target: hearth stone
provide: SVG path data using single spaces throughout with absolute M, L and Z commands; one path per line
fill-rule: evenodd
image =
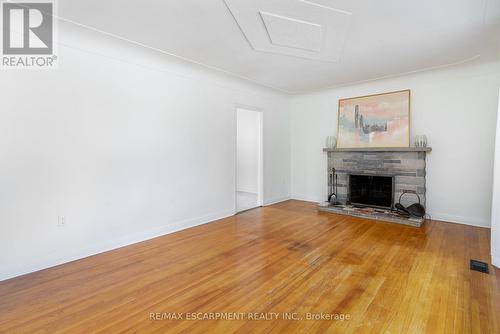
M 424 218 L 408 218 L 402 217 L 394 213 L 388 212 L 378 212 L 376 211 L 367 213 L 367 212 L 361 209 L 351 208 L 353 207 L 339 205 L 335 206 L 330 205 L 328 206 L 324 206 L 320 204 L 317 209 L 321 212 L 325 212 L 338 214 L 345 215 L 367 219 L 375 220 L 406 225 L 416 227 L 421 227 L 424 222 Z

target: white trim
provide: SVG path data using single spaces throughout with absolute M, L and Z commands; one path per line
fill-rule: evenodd
M 263 109 L 259 107 L 243 104 L 239 103 L 235 103 L 235 109 L 242 109 L 251 110 L 257 112 L 263 112 Z
M 264 129 L 264 115 L 263 111 L 257 111 L 258 119 L 258 148 L 257 171 L 258 169 L 257 178 L 257 200 L 258 206 L 263 206 L 264 190 Z
M 274 199 L 267 201 L 262 205 L 264 206 L 269 206 L 283 202 L 287 201 L 291 199 L 290 197 L 283 197 L 285 198 L 275 199 Z
M 282 88 L 269 83 L 262 82 L 257 80 L 220 67 L 211 65 L 158 48 L 136 41 L 84 24 L 62 17 L 58 15 L 53 15 L 54 18 L 116 39 L 130 43 L 134 45 L 155 51 L 211 70 L 223 73 L 236 78 L 289 95 L 294 96 L 318 92 L 335 88 L 350 86 L 370 82 L 391 78 L 406 76 L 412 74 L 431 71 L 444 68 L 458 66 L 481 58 L 480 54 L 464 59 L 455 62 L 426 67 L 410 71 L 396 73 L 378 77 L 370 78 L 363 80 L 347 82 L 320 88 L 321 89 L 313 89 L 294 90 Z M 300 0 L 322 7 L 326 7 L 321 5 L 305 0 Z M 249 42 L 238 23 L 236 22 L 248 43 Z M 232 13 L 224 0 L 224 2 L 232 16 Z M 4 2 L 16 2 L 12 0 L 7 0 Z M 333 10 L 341 11 L 338 8 Z
M 454 215 L 436 213 L 428 212 L 432 220 L 437 220 L 446 222 L 451 223 L 459 224 L 485 228 L 491 228 L 489 220 L 484 220 L 473 217 L 460 216 Z
M 300 1 L 312 6 L 316 6 L 321 8 L 333 11 L 344 14 L 348 15 L 352 15 L 353 13 L 348 11 L 337 8 L 331 7 L 318 3 L 307 0 L 300 0 Z
M 391 74 L 386 75 L 378 77 L 369 78 L 364 80 L 354 81 L 347 82 L 320 88 L 316 89 L 308 89 L 297 91 L 284 91 L 288 94 L 294 96 L 298 96 L 308 94 L 323 92 L 344 87 L 348 87 L 382 80 L 403 77 L 411 75 L 434 71 L 462 65 L 471 62 L 475 61 L 481 58 L 480 53 L 469 58 L 463 59 L 457 62 L 449 63 L 418 69 L 412 71 L 402 72 Z
M 491 258 L 492 265 L 500 269 L 500 256 L 494 256 L 492 253 Z
M 500 212 L 499 214 L 500 206 L 500 202 L 499 198 L 500 194 L 500 89 L 499 91 L 499 97 L 497 119 L 497 126 L 495 136 L 495 150 L 494 155 L 493 178 L 492 202 L 491 203 L 491 226 L 492 226 L 490 238 L 491 239 L 490 243 L 492 264 L 500 269 Z
M 473 217 L 457 216 L 455 215 L 443 214 L 428 212 L 432 220 L 443 221 L 443 222 L 459 224 L 485 228 L 490 228 L 489 221 L 485 220 L 478 219 Z M 310 202 L 318 203 L 323 201 L 307 196 L 292 196 L 292 199 Z
M 116 238 L 108 242 L 92 245 L 87 248 L 59 258 L 55 253 L 54 259 L 42 262 L 34 266 L 19 268 L 11 268 L 0 274 L 0 281 L 6 280 L 12 278 L 48 268 L 112 250 L 158 237 L 193 227 L 205 224 L 234 215 L 234 211 L 231 210 L 196 218 L 180 221 L 170 225 L 150 230 Z M 468 219 L 458 216 L 441 215 L 437 216 L 433 216 L 432 219 L 447 222 L 490 228 L 487 226 L 470 223 L 465 223 Z M 317 202 L 317 201 L 294 196 L 293 198 L 287 197 L 265 201 L 264 206 L 268 206 L 290 200 L 291 199 L 312 202 Z M 493 265 L 500 268 L 500 256 L 491 255 Z
M 296 196 L 292 196 L 291 199 L 303 201 L 317 203 L 324 202 L 315 198 L 305 195 L 298 195 Z M 326 197 L 325 200 L 323 201 L 326 201 Z
M 237 161 L 238 149 L 237 150 L 238 134 L 237 130 L 238 124 L 238 110 L 241 109 L 256 112 L 258 119 L 258 132 L 259 130 L 258 139 L 258 144 L 259 148 L 258 150 L 257 173 L 257 207 L 263 206 L 264 190 L 264 129 L 263 131 L 264 123 L 264 113 L 262 108 L 237 103 L 235 104 L 234 119 L 234 123 L 235 135 L 234 139 L 235 147 L 235 172 L 234 177 L 235 193 L 235 203 L 234 210 L 235 214 L 239 212 L 246 211 L 252 208 L 247 208 L 238 210 L 237 197 L 238 191 L 241 191 L 253 193 L 254 192 L 247 189 L 238 189 L 238 165 Z
M 77 260 L 126 246 L 155 238 L 193 227 L 209 223 L 221 219 L 229 217 L 234 215 L 234 211 L 230 210 L 191 219 L 180 221 L 161 227 L 142 232 L 138 232 L 133 234 L 116 238 L 110 241 L 92 245 L 79 251 L 75 251 L 70 254 L 61 257 L 59 252 L 51 254 L 50 258 L 33 266 L 20 266 L 16 268 L 2 268 L 0 275 L 0 282 L 12 278 Z
M 286 94 L 291 95 L 292 92 L 267 83 L 262 82 L 231 71 L 226 70 L 220 67 L 211 65 L 186 57 L 158 48 L 133 40 L 111 33 L 105 31 L 100 29 L 65 18 L 57 15 L 53 15 L 56 19 L 90 30 L 116 39 L 130 43 L 134 45 L 155 51 L 181 60 L 187 62 L 215 71 L 220 72 L 233 77 L 276 91 Z M 7 2 L 15 2 L 11 0 L 7 0 Z

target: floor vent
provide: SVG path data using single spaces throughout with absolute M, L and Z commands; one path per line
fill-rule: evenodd
M 470 268 L 471 270 L 480 272 L 489 274 L 489 271 L 488 264 L 487 263 L 476 260 L 470 260 Z

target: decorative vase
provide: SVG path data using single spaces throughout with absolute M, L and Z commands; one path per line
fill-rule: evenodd
M 416 135 L 414 141 L 415 147 L 427 147 L 427 139 L 426 135 Z
M 334 136 L 328 136 L 326 139 L 326 148 L 330 149 L 334 149 L 336 146 L 336 137 Z

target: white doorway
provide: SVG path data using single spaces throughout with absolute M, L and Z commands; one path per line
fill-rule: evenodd
M 236 204 L 236 213 L 257 207 L 262 206 L 263 183 L 262 134 L 262 112 L 239 106 L 236 110 Z
M 495 150 L 494 166 L 493 189 L 492 203 L 491 224 L 491 257 L 492 265 L 500 269 L 500 90 L 499 92 L 499 97 L 497 119 L 497 126 Z

